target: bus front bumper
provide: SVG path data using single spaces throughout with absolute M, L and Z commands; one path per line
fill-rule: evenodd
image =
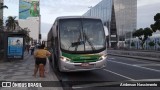
M 61 60 L 59 61 L 61 61 L 60 64 L 61 64 L 59 68 L 60 68 L 60 71 L 64 72 L 68 72 L 81 71 L 85 71 L 99 69 L 104 68 L 106 65 L 106 58 L 95 62 L 79 63 L 65 62 Z M 84 65 L 85 64 L 87 65 Z

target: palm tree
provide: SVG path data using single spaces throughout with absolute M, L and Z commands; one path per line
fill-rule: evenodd
M 0 29 L 2 29 L 3 25 L 3 20 L 4 19 L 0 18 Z M 4 9 L 5 8 L 9 9 L 8 8 L 6 5 L 2 5 L 1 7 L 0 5 L 0 10 Z
M 19 26 L 18 22 L 15 20 L 16 17 L 9 16 L 5 23 L 6 23 L 7 30 L 11 31 L 15 30 L 16 26 Z
M 23 28 L 25 29 L 22 29 L 17 32 L 22 33 L 24 34 L 24 38 L 26 43 L 29 44 L 30 40 L 31 42 L 31 37 L 29 35 L 30 30 L 27 28 Z
M 0 6 L 0 10 L 1 9 L 7 8 L 7 9 L 9 8 L 5 5 L 1 5 L 3 6 Z
M 2 29 L 3 25 L 3 21 L 4 20 L 0 19 L 0 29 Z

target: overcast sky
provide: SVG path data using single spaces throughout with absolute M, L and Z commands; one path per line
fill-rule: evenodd
M 102 0 L 41 0 L 40 4 L 41 16 L 41 28 L 42 38 L 46 38 L 46 36 L 50 28 L 54 21 L 57 16 L 77 15 L 82 15 L 89 9 L 88 7 L 96 5 L 97 3 L 101 1 Z M 154 23 L 153 18 L 153 17 L 156 13 L 160 13 L 160 0 L 137 0 L 137 28 L 143 28 L 151 26 L 149 25 L 153 23 Z M 4 0 L 4 4 L 8 6 L 10 8 L 4 10 L 4 17 L 11 16 L 17 16 L 18 18 L 18 11 L 19 5 L 18 7 L 19 0 Z

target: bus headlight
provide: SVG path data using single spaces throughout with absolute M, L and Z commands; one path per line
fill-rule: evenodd
M 107 57 L 107 55 L 103 55 L 98 59 L 101 60 L 108 58 Z
M 72 59 L 66 58 L 68 57 L 61 56 L 60 59 L 61 60 L 65 62 L 67 62 L 71 60 Z

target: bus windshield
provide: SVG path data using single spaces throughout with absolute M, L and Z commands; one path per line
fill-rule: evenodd
M 105 47 L 105 36 L 103 26 L 101 20 L 95 19 L 63 19 L 65 20 L 60 20 L 60 35 L 61 49 L 69 51 L 83 52 L 84 51 L 96 51 L 101 49 Z

